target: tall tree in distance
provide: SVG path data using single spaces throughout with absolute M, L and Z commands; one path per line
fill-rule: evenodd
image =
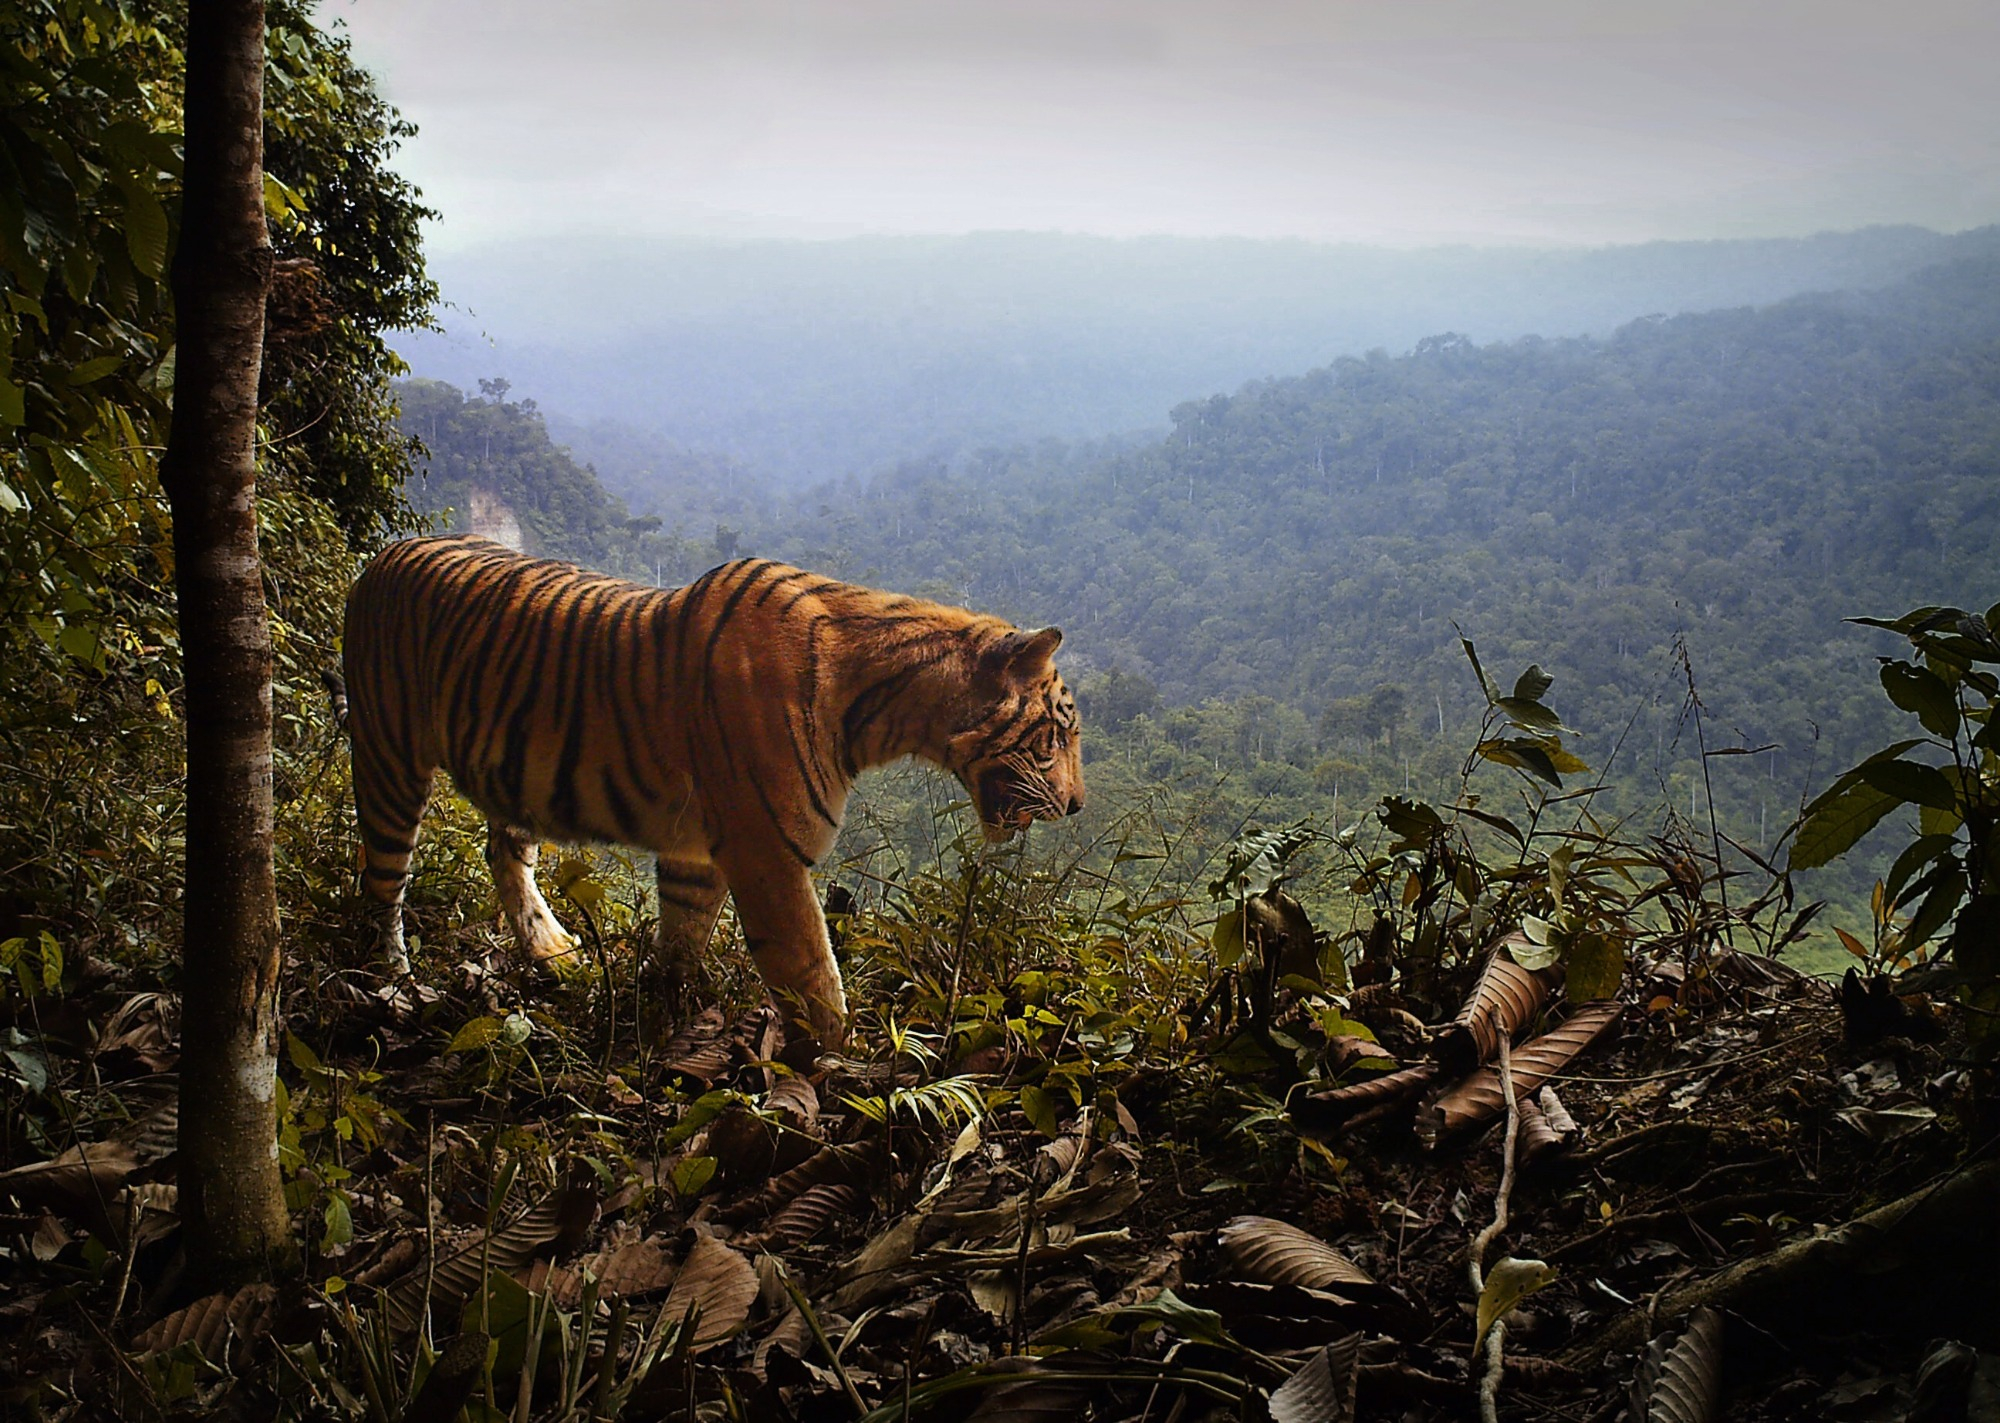
M 191 0 L 186 45 L 184 192 L 180 244 L 171 269 L 177 324 L 174 408 L 161 477 L 173 514 L 176 589 L 186 684 L 187 771 L 180 1147 L 181 1202 L 192 1262 L 209 1283 L 265 1277 L 296 1259 L 278 1169 L 275 1102 L 279 937 L 273 857 L 271 642 L 259 552 L 254 459 L 260 365 L 273 258 L 264 214 L 263 148 L 264 0 Z

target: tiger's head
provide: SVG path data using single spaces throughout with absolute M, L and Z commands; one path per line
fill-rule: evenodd
M 1084 803 L 1079 720 L 1075 702 L 1051 659 L 1063 636 L 1057 628 L 1035 631 L 1010 631 L 984 644 L 976 654 L 971 676 L 972 710 L 970 721 L 949 739 L 946 760 L 971 795 L 988 841 L 1004 841 L 1037 819 L 1054 820 L 1080 811 Z

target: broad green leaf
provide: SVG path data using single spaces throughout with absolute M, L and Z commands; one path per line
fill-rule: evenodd
M 0 428 L 16 428 L 25 423 L 25 392 L 23 387 L 5 376 L 0 374 Z M 11 513 L 26 507 L 25 501 L 11 489 L 0 484 L 0 510 Z
M 1905 946 L 1911 948 L 1926 942 L 1941 931 L 1957 910 L 1967 891 L 1965 877 L 1955 863 L 1948 862 L 1935 873 L 1930 890 L 1906 929 L 1904 936 Z
M 1925 837 L 1939 836 L 1950 837 L 1963 825 L 1963 818 L 1955 811 L 1945 811 L 1926 806 L 1920 808 L 1919 820 L 1920 832 Z
M 1585 1002 L 1618 996 L 1627 959 L 1622 946 L 1607 936 L 1595 933 L 1586 933 L 1579 936 L 1566 957 L 1565 995 L 1573 1002 Z
M 1958 800 L 1953 786 L 1937 768 L 1908 761 L 1893 760 L 1870 763 L 1862 769 L 1862 782 L 1905 802 L 1944 811 L 1957 812 Z
M 1831 800 L 1816 801 L 1802 823 L 1789 854 L 1788 865 L 1793 870 L 1817 868 L 1827 864 L 1851 848 L 1882 819 L 1904 802 L 1902 798 L 1885 792 L 1865 782 L 1856 782 Z
M 1884 884 L 1885 896 L 1892 902 L 1901 902 L 1903 889 L 1917 871 L 1954 847 L 1956 840 L 1952 834 L 1931 835 L 1927 834 L 1909 844 L 1898 857 Z
M 1531 664 L 1518 678 L 1512 693 L 1512 699 L 1528 702 L 1539 702 L 1553 684 L 1553 677 L 1543 671 L 1539 666 Z
M 343 1194 L 335 1191 L 329 1198 L 323 1214 L 325 1228 L 322 1243 L 325 1248 L 337 1248 L 351 1243 L 354 1236 L 353 1220 L 348 1202 Z
M 1921 743 L 1921 738 L 1912 738 L 1899 741 L 1875 753 L 1856 766 L 1843 773 L 1823 792 L 1805 807 L 1805 816 L 1808 820 L 1819 810 L 1855 785 L 1860 779 L 1866 767 L 1877 762 L 1894 759 Z
M 1518 726 L 1531 731 L 1555 732 L 1565 729 L 1559 717 L 1552 710 L 1538 702 L 1516 697 L 1506 697 L 1495 703 L 1495 707 Z
M 1029 1085 L 1020 1089 L 1020 1103 L 1025 1114 L 1038 1131 L 1051 1138 L 1059 1136 L 1059 1129 L 1053 1096 L 1041 1086 Z
M 1951 688 L 1933 671 L 1900 661 L 1885 662 L 1880 670 L 1880 679 L 1887 695 L 1896 706 L 1917 715 L 1925 729 L 1936 736 L 1949 739 L 1957 732 L 1960 719 L 1956 698 Z
M 692 1199 L 700 1194 L 714 1177 L 718 1167 L 717 1158 L 706 1155 L 688 1155 L 677 1162 L 670 1177 L 674 1190 L 682 1199 Z
M 302 1071 L 311 1074 L 323 1075 L 325 1071 L 324 1065 L 310 1046 L 296 1035 L 287 1033 L 287 1053 L 293 1064 Z
M 1549 751 L 1538 741 L 1525 738 L 1494 738 L 1479 742 L 1475 748 L 1476 753 L 1485 759 L 1526 771 L 1558 788 L 1561 784 L 1561 775 Z
M 157 196 L 135 175 L 121 175 L 117 181 L 125 203 L 124 220 L 126 241 L 134 266 L 145 276 L 156 282 L 165 278 L 169 229 L 167 213 Z
M 1152 1299 L 1115 1311 L 1115 1317 L 1121 1320 L 1156 1321 L 1171 1328 L 1185 1340 L 1225 1346 L 1230 1341 L 1219 1313 L 1192 1305 L 1176 1296 L 1171 1289 L 1163 1289 Z
M 1212 933 L 1212 944 L 1215 950 L 1217 967 L 1226 969 L 1232 967 L 1241 960 L 1245 951 L 1244 914 L 1240 907 L 1218 917 Z
M 70 387 L 79 387 L 90 384 L 115 370 L 124 363 L 124 357 L 116 355 L 106 355 L 87 360 L 72 368 L 64 378 Z
M 455 1033 L 445 1049 L 446 1053 L 477 1051 L 491 1046 L 500 1034 L 500 1020 L 491 1016 L 480 1016 L 467 1021 Z

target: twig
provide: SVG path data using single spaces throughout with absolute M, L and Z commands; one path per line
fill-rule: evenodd
M 1507 1114 L 1503 1146 L 1502 1175 L 1496 1194 L 1493 1220 L 1475 1236 L 1468 1258 L 1468 1270 L 1476 1302 L 1485 1290 L 1484 1255 L 1490 1244 L 1506 1227 L 1515 1172 L 1519 1111 L 1511 1070 L 1511 1046 L 1507 1034 L 1501 1034 L 1498 1045 L 1499 1057 L 1498 1068 Z M 1480 1383 L 1479 1404 L 1482 1423 L 1497 1423 L 1497 1395 L 1504 1367 L 1504 1321 L 1495 1321 L 1487 1335 L 1474 1341 L 1473 1356 L 1476 1361 L 1483 1346 L 1487 1351 L 1487 1370 Z

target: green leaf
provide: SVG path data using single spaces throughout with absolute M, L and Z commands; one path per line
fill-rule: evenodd
M 1913 948 L 1933 938 L 1949 921 L 1963 899 L 1967 888 L 1965 877 L 1955 863 L 1946 862 L 1936 873 L 1929 892 L 1904 932 L 1905 948 Z
M 1537 665 L 1530 665 L 1518 678 L 1510 699 L 1533 703 L 1538 703 L 1553 684 L 1553 677 L 1546 673 Z
M 314 1051 L 297 1035 L 287 1033 L 287 1053 L 293 1065 L 303 1072 L 314 1075 L 324 1075 L 326 1071 L 323 1064 Z
M 87 360 L 72 368 L 65 377 L 66 384 L 72 387 L 80 387 L 91 383 L 114 371 L 124 363 L 124 357 L 116 355 L 106 355 Z
M 124 223 L 127 246 L 134 265 L 141 274 L 157 282 L 165 278 L 169 229 L 167 213 L 158 198 L 138 176 L 119 175 L 117 183 L 124 199 Z
M 1907 761 L 1893 760 L 1871 763 L 1863 768 L 1861 778 L 1865 784 L 1905 802 L 1956 813 L 1958 809 L 1958 798 L 1952 785 L 1937 768 Z
M 1497 689 L 1485 672 L 1476 652 L 1474 645 L 1469 639 L 1461 635 L 1459 640 L 1463 651 L 1472 667 L 1488 704 L 1492 704 L 1498 701 Z
M 467 1021 L 454 1034 L 445 1050 L 446 1054 L 481 1050 L 491 1046 L 500 1035 L 501 1025 L 499 1019 L 491 1016 L 480 1016 Z
M 670 1177 L 674 1190 L 682 1199 L 691 1199 L 701 1194 L 713 1178 L 717 1170 L 718 1164 L 716 1157 L 705 1155 L 690 1155 L 682 1158 L 675 1166 Z
M 1034 1085 L 1027 1085 L 1020 1089 L 1020 1103 L 1024 1113 L 1036 1129 L 1052 1139 L 1058 1136 L 1059 1129 L 1053 1096 L 1042 1087 Z
M 17 428 L 25 423 L 25 392 L 23 387 L 0 374 L 0 428 Z M 0 501 L 0 507 L 11 513 L 26 507 L 25 502 L 13 491 L 0 485 L 0 490 L 4 490 L 4 499 Z
M 1953 848 L 1956 842 L 1952 834 L 1925 834 L 1905 848 L 1899 856 L 1884 883 L 1884 895 L 1892 904 L 1901 902 L 1902 892 L 1912 876 L 1922 867 Z
M 1567 955 L 1564 992 L 1572 1002 L 1582 1002 L 1617 997 L 1627 960 L 1622 946 L 1607 936 L 1595 933 L 1586 933 L 1579 936 Z
M 325 1230 L 321 1245 L 326 1248 L 337 1248 L 350 1244 L 354 1237 L 353 1220 L 348 1202 L 343 1194 L 335 1192 L 329 1198 L 323 1214 Z
M 1244 953 L 1244 910 L 1231 909 L 1216 920 L 1216 926 L 1207 939 L 1216 946 L 1216 968 L 1224 969 L 1234 968 Z
M 1523 729 L 1533 731 L 1556 732 L 1565 729 L 1559 717 L 1550 709 L 1539 702 L 1517 697 L 1506 697 L 1493 703 L 1509 720 Z
M 1917 715 L 1925 729 L 1936 736 L 1949 739 L 1957 733 L 1960 719 L 1958 705 L 1952 690 L 1935 672 L 1900 660 L 1883 663 L 1879 675 L 1886 693 L 1896 706 Z
M 1878 822 L 1906 801 L 1860 780 L 1830 799 L 1823 797 L 1810 807 L 1789 853 L 1788 866 L 1794 870 L 1821 868 L 1851 848 Z
M 1525 738 L 1495 738 L 1478 742 L 1474 750 L 1482 758 L 1528 772 L 1556 787 L 1561 788 L 1561 775 L 1548 750 L 1538 741 Z
M 1121 1320 L 1156 1321 L 1171 1328 L 1185 1340 L 1225 1346 L 1231 1342 L 1218 1312 L 1194 1306 L 1181 1299 L 1170 1289 L 1162 1289 L 1156 1296 L 1145 1302 L 1117 1310 L 1114 1315 Z

